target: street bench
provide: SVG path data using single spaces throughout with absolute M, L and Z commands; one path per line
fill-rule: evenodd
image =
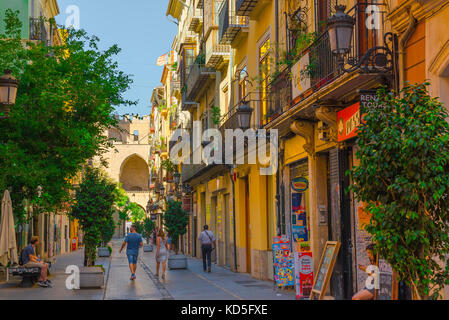
M 8 268 L 8 274 L 10 275 L 17 276 L 21 276 L 22 278 L 21 286 L 27 288 L 32 287 L 38 280 L 40 276 L 41 272 L 40 268 L 38 267 L 28 267 L 30 268 L 20 266 L 18 267 Z

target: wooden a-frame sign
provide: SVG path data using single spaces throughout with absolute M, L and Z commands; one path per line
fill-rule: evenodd
M 322 300 L 324 296 L 333 271 L 334 266 L 336 261 L 341 243 L 337 241 L 327 241 L 321 258 L 319 266 L 310 295 L 309 300 Z

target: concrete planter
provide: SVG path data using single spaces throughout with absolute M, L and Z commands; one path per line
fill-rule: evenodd
M 110 255 L 111 255 L 109 250 L 108 247 L 99 247 L 98 250 L 98 256 L 101 257 L 110 257 Z
M 104 274 L 103 270 L 99 267 L 81 267 L 80 270 L 80 287 L 81 289 L 86 288 L 101 288 L 104 284 Z
M 145 245 L 143 247 L 143 251 L 146 252 L 153 252 L 153 246 L 150 244 Z
M 185 255 L 179 254 L 178 255 L 174 254 L 168 257 L 168 267 L 170 270 L 175 269 L 187 269 L 187 258 Z

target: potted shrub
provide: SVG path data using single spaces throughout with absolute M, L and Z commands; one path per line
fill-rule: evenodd
M 179 238 L 187 232 L 187 226 L 189 219 L 188 214 L 182 207 L 180 202 L 169 199 L 167 202 L 167 209 L 163 215 L 163 219 L 168 235 L 172 240 L 172 245 L 174 246 L 174 250 L 175 254 L 169 255 L 168 260 L 168 269 L 187 269 L 187 258 L 184 254 L 180 253 L 178 248 L 179 242 Z
M 113 234 L 112 228 L 113 222 L 112 214 L 117 200 L 117 184 L 110 179 L 100 169 L 89 166 L 85 168 L 83 179 L 79 186 L 75 188 L 76 193 L 74 203 L 69 214 L 70 218 L 78 220 L 84 235 L 85 254 L 84 261 L 84 267 L 80 271 L 80 288 L 101 287 L 104 283 L 104 270 L 95 266 L 95 262 L 97 254 L 97 247 L 103 242 L 104 246 L 109 242 Z
M 115 231 L 115 224 L 112 215 L 111 216 L 108 220 L 104 225 L 102 229 L 102 241 L 101 245 L 98 249 L 98 257 L 110 257 L 112 252 L 112 248 L 107 244 L 111 241 Z

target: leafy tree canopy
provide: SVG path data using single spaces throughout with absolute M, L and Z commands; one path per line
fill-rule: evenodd
M 358 144 L 360 148 L 356 154 L 361 163 L 352 170 L 353 184 L 351 188 L 355 193 L 358 200 L 367 203 L 366 209 L 371 215 L 371 223 L 367 227 L 380 254 L 407 284 L 412 287 L 417 297 L 426 298 L 430 296 L 436 298 L 444 284 L 448 284 L 449 266 L 445 264 L 449 250 L 449 136 L 448 113 L 444 106 L 435 98 L 430 97 L 427 90 L 428 83 L 418 85 L 408 85 L 402 89 L 399 96 L 382 89 L 378 91 L 378 107 L 360 107 L 365 121 L 358 129 Z
M 78 220 L 84 234 L 85 250 L 89 266 L 93 266 L 96 256 L 96 248 L 103 242 L 109 242 L 113 232 L 113 223 L 112 216 L 114 211 L 116 183 L 111 180 L 102 172 L 97 168 L 86 167 L 85 170 L 82 183 L 75 189 L 76 192 L 74 204 L 69 213 L 70 218 Z
M 177 240 L 180 236 L 184 235 L 187 231 L 187 226 L 189 219 L 188 214 L 182 207 L 182 202 L 176 201 L 169 199 L 167 203 L 167 209 L 163 216 L 164 224 L 167 230 L 168 235 L 172 238 L 175 246 L 176 251 L 178 250 L 177 245 L 178 244 Z
M 134 104 L 124 98 L 123 94 L 129 87 L 132 82 L 129 76 L 120 71 L 114 58 L 121 50 L 115 45 L 105 50 L 99 50 L 99 39 L 81 30 L 68 29 L 62 33 L 64 41 L 62 45 L 47 46 L 41 42 L 28 42 L 24 44 L 20 38 L 21 23 L 18 18 L 18 12 L 7 10 L 5 14 L 5 34 L 0 34 L 0 70 L 10 69 L 15 77 L 20 81 L 16 103 L 12 109 L 8 119 L 1 120 L 0 133 L 2 140 L 0 147 L 0 165 L 4 172 L 0 177 L 0 189 L 10 188 L 16 217 L 21 224 L 26 214 L 21 204 L 25 198 L 34 203 L 39 202 L 39 207 L 47 211 L 53 211 L 70 199 L 71 178 L 75 176 L 86 160 L 102 154 L 110 144 L 107 137 L 102 136 L 106 129 L 117 124 L 112 114 L 116 106 Z M 43 195 L 38 199 L 36 190 L 39 185 L 43 187 Z

